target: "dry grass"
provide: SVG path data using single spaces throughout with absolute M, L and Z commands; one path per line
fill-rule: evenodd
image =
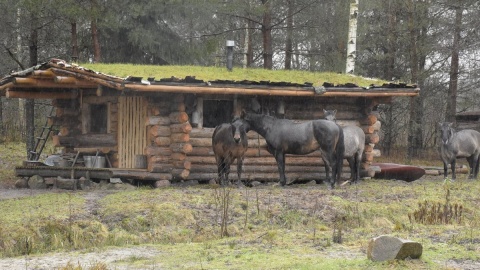
M 255 188 L 222 188 L 206 185 L 187 187 L 176 186 L 163 189 L 138 188 L 130 191 L 49 192 L 45 194 L 12 199 L 0 199 L 0 245 L 0 257 L 45 253 L 51 251 L 96 249 L 111 246 L 152 245 L 163 251 L 152 259 L 118 263 L 131 263 L 140 268 L 155 264 L 163 268 L 214 269 L 232 268 L 239 269 L 370 269 L 449 269 L 450 263 L 472 261 L 480 265 L 480 216 L 477 211 L 480 207 L 480 186 L 477 180 L 467 180 L 465 175 L 461 175 L 454 183 L 444 183 L 442 177 L 426 177 L 410 183 L 390 180 L 365 180 L 357 185 L 348 185 L 331 190 L 325 185 L 295 185 L 282 188 L 276 185 L 265 185 Z M 369 238 L 386 234 L 418 241 L 425 247 L 422 259 L 397 262 L 373 263 L 365 257 L 366 248 Z M 421 222 L 411 217 L 417 212 L 428 211 L 425 201 L 429 205 L 462 205 L 462 212 L 448 222 Z M 222 203 L 222 194 L 228 194 L 228 219 L 224 220 L 225 207 Z M 73 263 L 63 269 L 83 269 Z M 97 269 L 104 269 L 104 265 L 100 263 Z M 115 264 L 107 268 L 115 268 Z

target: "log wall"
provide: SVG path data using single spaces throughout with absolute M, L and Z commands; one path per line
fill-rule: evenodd
M 209 181 L 217 178 L 217 169 L 211 143 L 214 128 L 192 128 L 188 114 L 186 113 L 185 98 L 184 94 L 164 94 L 160 96 L 146 98 L 147 104 L 145 123 L 145 128 L 147 144 L 143 152 L 147 157 L 147 174 L 161 176 L 158 180 L 182 181 L 187 180 Z M 361 126 L 366 135 L 366 143 L 362 166 L 362 176 L 373 176 L 374 171 L 369 169 L 374 157 L 379 151 L 374 148 L 379 140 L 378 132 L 381 125 L 372 109 L 376 104 L 387 102 L 381 99 L 349 98 L 301 99 L 299 98 L 281 99 L 267 98 L 260 101 L 262 108 L 274 113 L 280 111 L 284 114 L 276 116 L 300 121 L 316 119 L 323 119 L 323 109 L 337 109 L 337 123 L 342 126 L 351 125 Z M 248 134 L 249 146 L 244 163 L 242 180 L 278 181 L 279 176 L 276 162 L 272 155 L 267 152 L 265 139 L 251 130 Z M 318 151 L 302 156 L 286 155 L 286 172 L 288 180 L 304 180 L 325 179 L 325 171 L 323 162 Z M 53 120 L 59 124 L 63 137 L 60 141 L 63 146 L 73 146 L 78 143 L 78 139 L 71 134 L 81 134 L 80 115 L 80 103 L 72 104 L 73 100 L 56 100 L 57 113 Z M 118 126 L 118 102 L 109 101 L 109 131 L 116 139 Z M 247 110 L 250 103 L 248 98 L 239 99 L 237 104 Z M 109 155 L 114 167 L 118 167 L 118 153 L 114 152 Z M 343 178 L 350 178 L 348 163 L 344 160 Z M 236 179 L 236 164 L 232 164 L 230 178 Z
M 299 120 L 323 119 L 323 109 L 337 109 L 337 123 L 342 126 L 351 125 L 361 126 L 366 135 L 366 143 L 362 166 L 362 176 L 373 176 L 374 171 L 369 169 L 374 155 L 374 147 L 379 141 L 378 131 L 380 130 L 380 123 L 372 109 L 377 103 L 375 101 L 358 98 L 341 99 L 330 98 L 323 100 L 302 100 L 298 99 L 284 100 L 284 117 L 288 119 Z M 190 133 L 190 142 L 192 149 L 187 158 L 191 165 L 190 174 L 187 179 L 193 180 L 206 181 L 217 178 L 217 169 L 211 142 L 214 128 L 194 128 Z M 248 136 L 248 143 L 249 147 L 245 157 L 242 176 L 242 180 L 278 181 L 279 177 L 276 161 L 266 149 L 266 141 L 254 131 L 249 131 Z M 325 172 L 324 165 L 319 152 L 315 152 L 308 155 L 299 156 L 291 155 L 286 155 L 286 175 L 288 180 L 306 180 L 325 179 Z M 277 99 L 261 100 L 262 106 L 272 113 L 276 111 Z M 350 170 L 345 160 L 342 176 L 345 179 L 350 177 Z M 231 167 L 230 179 L 237 179 L 236 162 Z M 248 102 L 241 102 L 247 105 Z

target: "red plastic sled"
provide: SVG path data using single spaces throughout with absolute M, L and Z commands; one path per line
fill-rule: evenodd
M 392 163 L 372 163 L 372 166 L 378 166 L 380 169 L 380 171 L 375 173 L 374 178 L 381 179 L 392 179 L 403 180 L 409 182 L 416 180 L 422 177 L 425 173 L 425 169 L 419 167 Z

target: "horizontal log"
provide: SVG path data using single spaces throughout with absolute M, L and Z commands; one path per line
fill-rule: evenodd
M 190 133 L 190 137 L 193 138 L 212 138 L 213 133 L 215 128 L 193 128 Z
M 78 92 L 76 91 L 62 92 L 37 91 L 29 91 L 23 90 L 25 91 L 13 90 L 10 89 L 6 91 L 5 96 L 8 98 L 16 98 L 37 99 L 74 99 L 78 97 Z
M 33 77 L 36 78 L 41 77 L 45 77 L 52 78 L 56 76 L 50 69 L 46 69 L 48 70 L 34 70 L 32 73 Z
M 172 153 L 172 149 L 171 151 L 170 147 L 163 147 L 151 146 L 147 146 L 145 149 L 144 154 L 150 156 L 170 156 Z
M 271 166 L 263 165 L 247 165 L 243 166 L 242 172 L 251 173 L 273 173 L 278 172 L 278 168 L 275 163 L 275 165 L 269 165 Z M 286 165 L 285 170 L 286 173 L 316 172 L 320 172 L 325 173 L 325 166 L 310 166 L 290 165 Z M 219 170 L 215 164 L 191 164 L 191 170 L 190 168 L 191 173 L 209 173 L 216 172 Z M 237 173 L 237 164 L 235 161 L 230 168 L 231 173 Z M 345 166 L 343 169 L 344 172 L 349 172 L 348 166 Z
M 212 139 L 211 137 L 209 138 L 190 138 L 190 144 L 194 147 L 212 147 Z
M 324 164 L 322 159 L 318 157 L 300 156 L 287 156 L 285 163 L 287 165 L 292 165 L 315 166 L 323 166 Z M 271 156 L 269 157 L 245 157 L 244 164 L 249 165 L 267 165 L 269 166 L 277 164 L 275 159 Z M 187 156 L 187 160 L 191 161 L 193 165 L 194 164 L 216 164 L 215 157 Z M 348 164 L 344 159 L 344 165 Z
M 149 107 L 148 110 L 152 116 L 157 116 L 166 115 L 170 114 L 170 109 L 167 107 L 165 107 L 169 105 L 161 106 L 157 106 L 156 103 L 154 107 Z
M 242 173 L 242 181 L 260 181 L 275 182 L 279 181 L 279 176 L 278 172 L 276 173 Z M 287 180 L 289 183 L 293 181 L 321 180 L 326 179 L 325 174 L 321 173 L 291 173 L 286 175 Z M 216 173 L 190 173 L 187 179 L 190 180 L 197 180 L 202 181 L 214 179 L 217 179 L 218 177 Z M 236 180 L 238 176 L 230 174 L 229 180 Z
M 160 137 L 158 136 L 164 137 L 168 137 L 172 134 L 169 126 L 155 125 L 149 127 L 149 134 L 154 137 Z
M 173 178 L 171 173 L 153 173 L 143 170 L 128 170 L 122 169 L 120 170 L 112 170 L 112 177 L 135 179 L 144 180 L 170 180 Z
M 172 133 L 187 133 L 187 134 L 191 132 L 192 131 L 192 127 L 189 122 L 185 122 L 187 123 L 178 124 L 174 124 L 170 125 L 170 129 Z
M 15 168 L 15 172 L 16 176 L 23 177 L 29 177 L 34 175 L 38 175 L 44 177 L 57 177 L 70 178 L 72 177 L 78 179 L 82 177 L 88 178 L 88 177 L 96 179 L 109 179 L 114 176 L 112 176 L 112 172 L 108 169 L 90 169 L 83 167 L 65 168 L 67 169 L 56 167 L 19 167 Z
M 169 116 L 171 123 L 183 123 L 187 122 L 189 118 L 187 113 L 183 112 L 172 112 Z
M 211 147 L 193 147 L 193 148 L 192 152 L 187 155 L 191 156 L 214 156 L 213 148 Z M 264 156 L 271 156 L 271 155 L 265 148 L 249 147 L 245 153 L 246 158 L 247 157 Z
M 191 170 L 192 164 L 191 162 L 186 160 L 181 160 L 183 161 L 172 161 L 172 164 L 174 168 L 181 169 Z
M 187 133 L 172 133 L 170 137 L 172 143 L 184 143 L 189 142 L 190 138 L 189 134 Z
M 172 152 L 178 153 L 182 153 L 186 154 L 190 153 L 193 149 L 192 145 L 189 143 L 172 143 L 170 146 Z
M 371 134 L 375 132 L 375 130 L 374 126 L 368 126 L 364 125 L 362 126 L 361 127 L 361 128 L 365 134 Z
M 360 119 L 359 121 L 361 125 L 367 125 L 369 126 L 374 124 L 378 121 L 377 117 L 373 114 L 371 114 L 366 117 Z
M 167 147 L 171 144 L 171 140 L 170 137 L 156 137 L 154 140 L 155 145 L 163 147 Z
M 190 175 L 190 171 L 186 169 L 173 169 L 172 171 L 172 175 L 174 179 L 179 180 L 184 180 L 188 179 L 189 173 Z
M 181 161 L 186 160 L 187 155 L 184 153 L 176 152 L 178 153 L 171 153 L 173 154 L 169 157 L 171 158 L 172 162 L 177 161 Z
M 172 164 L 158 163 L 149 163 L 147 167 L 147 169 L 149 172 L 156 173 L 172 173 L 172 171 L 174 167 Z
M 363 161 L 367 161 L 369 162 L 373 161 L 374 156 L 374 152 L 367 152 L 363 154 L 362 159 Z
M 169 126 L 171 123 L 171 121 L 169 117 L 163 116 L 149 116 L 148 118 L 147 116 L 146 123 L 144 124 L 149 125 L 154 125 Z
M 170 156 L 149 156 L 147 157 L 148 163 L 170 163 Z
M 378 143 L 380 139 L 378 134 L 374 133 L 372 134 L 366 134 L 365 137 L 365 143 L 368 144 L 376 144 Z
M 310 111 L 303 109 L 296 111 L 289 111 L 287 110 L 285 114 L 285 118 L 290 119 L 300 120 L 303 119 L 308 120 L 319 119 L 323 119 L 325 118 L 324 114 L 323 109 L 316 111 Z M 348 120 L 355 120 L 360 119 L 365 117 L 363 113 L 356 111 L 345 111 L 337 110 L 336 117 L 337 119 Z
M 71 85 L 61 83 L 57 83 L 51 79 L 48 80 L 31 78 L 15 77 L 13 80 L 13 86 L 21 88 L 21 87 L 28 88 L 32 87 L 39 88 L 88 88 L 95 89 L 97 88 L 97 84 L 88 81 L 80 80 L 75 80 L 75 82 L 70 84 Z

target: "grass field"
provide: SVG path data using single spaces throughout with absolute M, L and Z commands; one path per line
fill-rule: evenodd
M 455 183 L 444 182 L 442 177 L 426 177 L 410 183 L 391 180 L 365 180 L 357 185 L 347 185 L 330 190 L 324 185 L 294 185 L 283 188 L 276 185 L 264 185 L 254 188 L 221 188 L 209 185 L 177 186 L 162 189 L 134 188 L 118 190 L 99 185 L 94 190 L 81 192 L 53 191 L 42 194 L 0 200 L 0 256 L 4 258 L 19 256 L 38 256 L 51 252 L 76 251 L 82 252 L 104 250 L 114 246 L 127 248 L 142 246 L 157 250 L 154 257 L 135 255 L 105 265 L 100 258 L 96 267 L 82 269 L 124 269 L 116 267 L 126 266 L 130 269 L 463 269 L 480 266 L 480 189 L 479 180 L 468 180 L 461 174 Z M 420 260 L 373 262 L 366 258 L 366 248 L 370 238 L 386 234 L 420 242 L 423 246 L 423 254 Z M 428 219 L 427 214 L 440 214 L 432 206 L 451 206 L 463 209 L 446 220 Z M 423 208 L 424 218 L 415 216 Z M 64 269 L 81 269 L 66 264 Z M 334 236 L 341 239 L 340 243 L 333 242 Z M 0 160 L 6 159 L 2 150 Z

